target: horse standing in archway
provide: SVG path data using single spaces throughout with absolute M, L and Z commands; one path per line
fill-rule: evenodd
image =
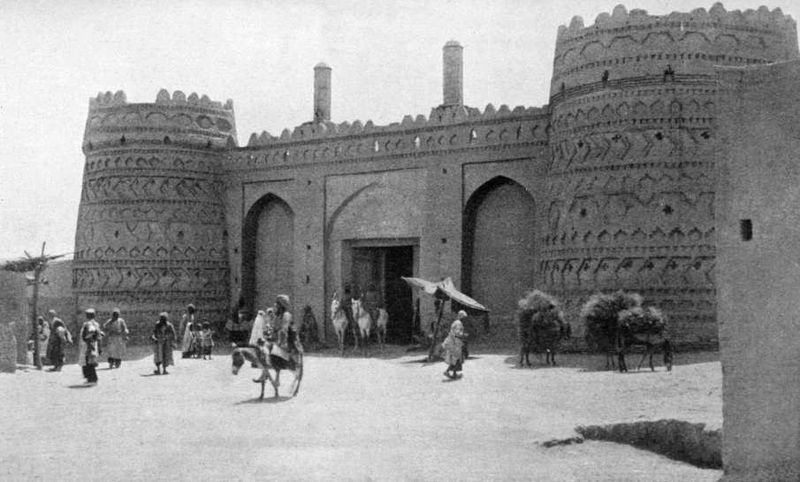
M 339 346 L 340 352 L 340 356 L 344 356 L 344 351 L 345 335 L 348 323 L 348 320 L 345 312 L 335 292 L 331 304 L 331 314 L 332 322 Z
M 368 312 L 363 308 L 361 299 L 354 299 L 352 302 L 353 316 L 356 322 L 358 329 L 358 334 L 357 339 L 360 338 L 362 346 L 362 353 L 364 356 L 368 356 L 368 351 L 369 339 L 371 334 L 373 322 L 372 318 Z

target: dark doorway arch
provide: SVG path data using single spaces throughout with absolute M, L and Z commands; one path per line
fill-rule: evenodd
M 533 288 L 535 277 L 535 208 L 534 199 L 524 187 L 509 178 L 498 176 L 485 183 L 471 195 L 465 206 L 463 218 L 462 271 L 462 285 L 465 291 L 489 308 L 493 324 L 501 323 L 506 324 L 517 308 L 517 300 L 528 290 Z
M 242 240 L 242 294 L 245 304 L 252 313 L 272 305 L 277 294 L 288 294 L 293 301 L 294 269 L 294 213 L 288 204 L 281 198 L 272 194 L 267 194 L 256 202 L 249 210 L 244 220 Z

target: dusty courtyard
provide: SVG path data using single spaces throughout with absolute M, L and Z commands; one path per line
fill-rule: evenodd
M 722 471 L 702 469 L 624 445 L 595 441 L 545 448 L 542 442 L 574 436 L 577 425 L 674 418 L 718 427 L 721 423 L 721 370 L 716 360 L 681 365 L 680 353 L 672 372 L 650 370 L 623 374 L 595 370 L 599 357 L 562 356 L 560 368 L 516 369 L 509 354 L 477 354 L 465 364 L 465 377 L 456 381 L 445 380 L 443 363 L 424 364 L 420 352 L 406 354 L 396 347 L 379 358 L 339 357 L 329 353 L 307 355 L 304 376 L 298 397 L 258 400 L 258 386 L 250 380 L 258 373 L 246 366 L 238 376 L 231 375 L 230 357 L 221 352 L 211 360 L 178 360 L 168 376 L 152 376 L 151 358 L 126 361 L 119 370 L 99 370 L 99 385 L 83 386 L 79 367 L 68 364 L 60 374 L 24 369 L 14 374 L 0 374 L 0 433 L 0 480 L 14 480 L 462 480 L 718 480 Z M 288 391 L 292 376 L 285 374 L 283 390 Z

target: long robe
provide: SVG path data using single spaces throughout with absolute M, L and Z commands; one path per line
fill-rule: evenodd
M 251 346 L 257 346 L 259 339 L 264 339 L 264 334 L 266 327 L 266 321 L 264 316 L 259 312 L 255 319 L 251 330 L 249 339 L 248 344 Z
M 442 344 L 444 351 L 444 361 L 450 365 L 456 365 L 463 360 L 463 325 L 461 321 L 457 319 L 452 323 L 449 334 Z
M 52 364 L 56 367 L 63 365 L 65 360 L 66 348 L 67 342 L 71 343 L 71 337 L 67 337 L 69 333 L 63 325 L 56 325 L 56 326 L 51 333 L 50 340 L 48 347 L 48 358 Z
M 166 367 L 174 364 L 173 355 L 173 347 L 176 337 L 174 326 L 169 322 L 159 322 L 155 325 L 152 337 L 154 344 L 154 364 L 162 364 Z
M 71 334 L 60 318 L 56 317 L 51 321 L 51 334 L 46 349 L 47 358 L 50 364 L 57 365 L 54 361 L 56 358 L 54 351 L 58 345 L 62 345 L 60 347 L 64 352 L 62 356 L 65 354 L 65 345 L 55 336 L 56 330 L 59 325 L 64 328 L 64 334 L 66 341 L 71 344 L 73 342 Z
M 80 366 L 94 366 L 98 365 L 97 358 L 99 355 L 99 341 L 103 335 L 99 325 L 95 319 L 84 321 L 79 334 L 79 357 L 78 362 Z
M 182 318 L 181 324 L 181 328 L 183 331 L 183 335 L 181 349 L 182 353 L 190 353 L 192 350 L 193 341 L 194 337 L 192 330 L 193 326 L 195 323 L 195 318 L 194 314 L 190 315 L 185 313 Z
M 110 358 L 122 360 L 125 356 L 126 348 L 126 339 L 129 331 L 123 318 L 119 318 L 115 321 L 110 319 L 104 323 L 103 328 L 106 335 L 107 345 L 107 356 Z

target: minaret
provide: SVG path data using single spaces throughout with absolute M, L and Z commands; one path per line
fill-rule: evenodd
M 443 105 L 463 105 L 463 48 L 459 42 L 452 40 L 446 43 L 443 48 Z
M 331 117 L 331 69 L 327 64 L 320 62 L 314 68 L 314 122 L 323 122 L 330 121 Z

